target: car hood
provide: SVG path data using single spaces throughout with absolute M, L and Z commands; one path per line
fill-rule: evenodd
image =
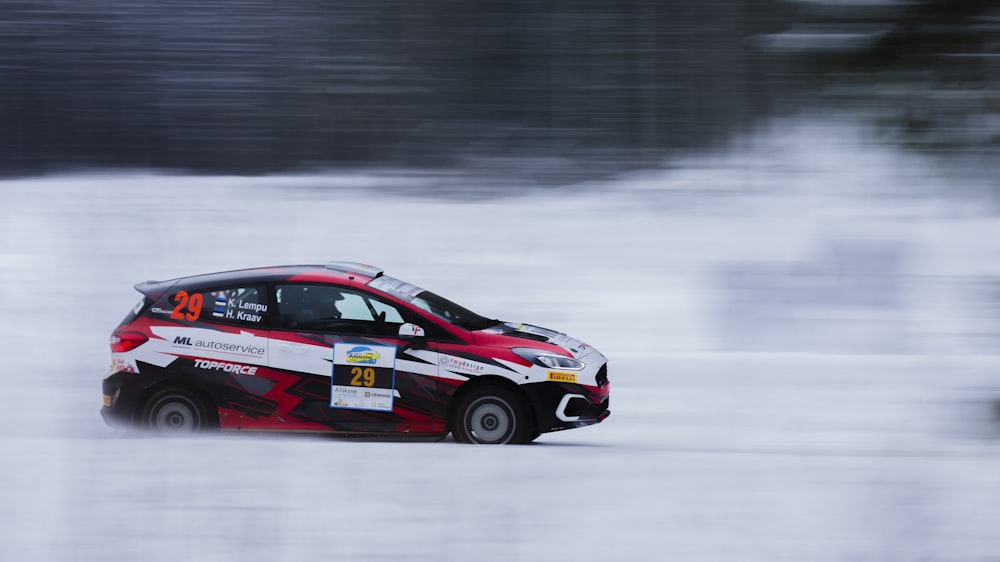
M 564 350 L 574 358 L 582 358 L 598 351 L 586 343 L 554 330 L 528 324 L 508 322 L 504 322 L 477 332 L 475 334 L 491 335 L 508 337 L 513 346 L 517 346 L 515 338 L 523 340 L 543 342 L 557 346 Z

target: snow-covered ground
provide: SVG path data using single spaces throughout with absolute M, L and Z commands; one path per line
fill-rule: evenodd
M 994 560 L 1000 552 L 1000 325 L 995 321 L 1000 285 L 1000 219 L 975 184 L 879 142 L 854 125 L 786 123 L 733 144 L 730 150 L 600 182 L 486 198 L 486 185 L 461 186 L 469 178 L 395 173 L 249 178 L 115 174 L 0 181 L 0 392 L 5 404 L 0 436 L 0 560 L 391 560 L 966 561 Z M 131 287 L 137 281 L 249 266 L 334 260 L 371 262 L 488 315 L 556 328 L 592 343 L 610 357 L 613 416 L 598 426 L 543 436 L 531 446 L 489 448 L 440 443 L 276 436 L 221 435 L 165 440 L 115 434 L 100 421 L 100 384 L 109 364 L 108 335 L 138 297 Z

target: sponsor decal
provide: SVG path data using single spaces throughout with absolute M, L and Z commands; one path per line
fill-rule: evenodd
M 424 329 L 421 327 L 411 323 L 406 323 L 401 325 L 398 332 L 399 336 L 404 337 L 408 336 L 413 337 L 423 337 L 425 333 Z
M 209 370 L 219 370 L 230 373 L 252 376 L 256 375 L 258 367 L 225 362 L 213 361 L 200 359 L 196 359 L 194 363 L 196 367 Z
M 560 333 L 549 329 L 528 324 L 504 322 L 504 325 L 515 330 L 543 336 L 551 339 L 561 335 Z
M 557 382 L 572 383 L 577 383 L 577 374 L 573 373 L 556 371 L 548 371 L 547 380 Z
M 396 348 L 392 346 L 370 346 L 345 343 L 336 343 L 333 347 L 331 386 L 331 407 L 381 411 L 392 411 L 394 393 Z
M 182 347 L 191 349 L 206 350 L 223 353 L 256 357 L 263 357 L 266 352 L 265 348 L 252 345 L 205 340 L 193 340 L 188 336 L 176 336 L 173 340 L 173 347 Z
M 103 395 L 103 405 L 106 407 L 110 407 L 112 404 L 112 397 L 108 395 Z
M 441 355 L 439 358 L 439 365 L 448 370 L 466 373 L 475 375 L 482 374 L 485 369 L 485 365 L 477 362 L 449 355 Z
M 368 286 L 372 288 L 397 297 L 407 302 L 412 301 L 415 296 L 424 291 L 424 289 L 406 282 L 384 275 L 369 281 Z
M 136 368 L 125 360 L 120 358 L 113 358 L 111 364 L 110 368 L 111 372 L 115 372 L 136 373 Z
M 376 364 L 381 356 L 379 353 L 365 346 L 358 346 L 348 351 L 346 355 L 346 362 L 352 364 Z
M 172 312 L 169 310 L 165 309 L 155 306 L 150 309 L 150 312 L 158 314 L 169 314 Z
M 578 340 L 564 335 L 560 335 L 551 339 L 551 343 L 558 345 L 570 351 L 576 356 L 578 356 L 591 347 L 588 344 L 580 340 Z

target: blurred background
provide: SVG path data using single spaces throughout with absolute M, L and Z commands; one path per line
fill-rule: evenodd
M 998 143 L 998 7 L 988 0 L 638 0 L 536 1 L 526 0 L 350 0 L 333 3 L 310 0 L 175 0 L 141 1 L 5 0 L 0 24 L 0 173 L 19 175 L 95 167 L 153 168 L 227 174 L 257 174 L 336 167 L 474 168 L 505 174 L 539 176 L 549 183 L 652 164 L 681 151 L 717 146 L 769 117 L 835 109 L 862 113 L 895 143 L 917 150 L 962 151 L 991 163 Z
M 1000 164 L 1000 4 L 985 0 L 574 0 L 0 0 L 0 452 L 0 560 L 361 560 L 576 560 L 984 562 L 1000 551 Z M 487 448 L 438 443 L 220 435 L 167 440 L 113 432 L 100 421 L 101 379 L 108 373 L 109 334 L 138 298 L 133 283 L 243 267 L 336 260 L 366 261 L 491 317 L 551 327 L 588 342 L 609 357 L 612 417 L 595 427 L 543 435 L 533 446 Z

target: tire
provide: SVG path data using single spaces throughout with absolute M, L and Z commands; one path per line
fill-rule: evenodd
M 166 435 L 181 435 L 199 432 L 214 426 L 214 418 L 202 399 L 187 390 L 176 388 L 170 388 L 159 391 L 148 400 L 143 417 L 144 424 L 149 430 Z
M 527 442 L 534 433 L 532 420 L 526 403 L 516 390 L 492 384 L 472 391 L 459 398 L 452 424 L 452 430 L 456 441 L 462 443 L 489 444 L 514 444 Z

